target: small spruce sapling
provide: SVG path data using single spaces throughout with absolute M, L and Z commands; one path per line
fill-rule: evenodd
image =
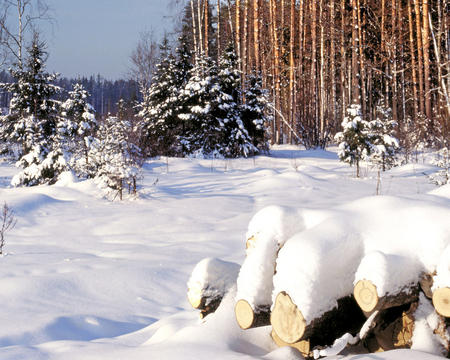
M 343 131 L 336 134 L 335 139 L 339 144 L 341 150 L 338 154 L 340 161 L 348 163 L 351 166 L 356 164 L 357 174 L 358 178 L 360 175 L 360 162 L 367 159 L 374 150 L 374 146 L 371 142 L 371 137 L 369 133 L 370 127 L 369 123 L 362 118 L 360 105 L 354 104 L 348 109 L 347 108 L 348 115 L 342 122 Z
M 0 215 L 1 228 L 0 231 L 0 254 L 3 254 L 3 247 L 5 244 L 5 235 L 6 233 L 14 228 L 17 222 L 17 220 L 15 219 L 13 210 L 8 206 L 6 202 L 5 202 L 2 208 Z

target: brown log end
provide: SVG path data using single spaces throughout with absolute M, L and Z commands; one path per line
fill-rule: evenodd
M 370 281 L 366 280 L 361 280 L 355 285 L 354 290 L 354 296 L 357 302 L 360 307 L 364 312 L 369 313 L 373 311 L 376 307 L 379 299 L 377 294 L 377 290 L 376 286 L 371 283 Z
M 278 337 L 287 344 L 292 344 L 300 341 L 305 332 L 306 322 L 301 312 L 292 301 L 289 295 L 284 292 L 282 292 L 277 295 L 272 313 L 270 319 L 273 328 Z
M 259 313 L 255 313 L 255 312 L 249 303 L 245 300 L 241 299 L 236 303 L 235 310 L 235 315 L 239 326 L 244 330 L 257 327 L 269 325 L 270 323 L 270 319 L 269 306 L 263 308 Z
M 435 308 L 438 314 L 445 317 L 450 317 L 450 288 L 446 287 L 442 288 L 439 288 L 433 292 L 432 301 Z
M 289 344 L 285 342 L 281 339 L 279 337 L 273 329 L 271 333 L 272 338 L 276 344 L 280 347 L 286 346 L 290 346 L 295 348 L 301 352 L 304 357 L 309 357 L 310 355 L 310 341 L 308 340 L 304 340 L 291 344 Z

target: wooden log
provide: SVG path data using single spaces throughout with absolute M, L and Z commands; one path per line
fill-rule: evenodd
M 385 351 L 402 348 L 410 348 L 414 324 L 414 319 L 413 315 L 418 305 L 417 301 L 414 303 L 379 311 L 377 315 L 373 321 L 375 324 L 368 335 L 364 340 L 364 344 L 370 352 L 376 352 Z
M 304 357 L 311 357 L 310 348 L 310 342 L 309 340 L 305 340 L 301 341 L 291 344 L 289 344 L 280 339 L 274 330 L 272 330 L 271 334 L 272 338 L 276 344 L 280 347 L 286 346 L 290 346 L 295 348 L 301 352 Z
M 432 277 L 436 275 L 436 271 L 432 274 L 424 273 L 421 278 L 419 284 L 422 291 L 426 296 L 427 298 L 432 299 L 433 292 L 431 290 L 432 286 L 433 288 L 434 281 Z
M 432 297 L 432 301 L 435 308 L 438 314 L 445 317 L 450 317 L 450 288 L 446 287 L 442 287 L 444 288 L 439 288 L 434 291 Z
M 224 261 L 214 258 L 206 258 L 199 262 L 194 269 L 189 280 L 187 296 L 189 302 L 193 308 L 201 310 L 200 317 L 203 318 L 216 311 L 226 293 L 235 285 L 240 266 L 238 264 Z
M 240 327 L 245 330 L 248 329 L 253 328 L 270 325 L 270 310 L 269 306 L 258 309 L 256 312 L 246 300 L 240 299 L 236 304 L 235 309 L 235 313 L 236 319 Z
M 419 295 L 419 288 L 418 284 L 405 287 L 403 290 L 395 294 L 387 294 L 380 298 L 377 293 L 377 287 L 368 280 L 361 280 L 354 286 L 354 296 L 358 304 L 363 311 L 370 314 L 372 312 L 376 310 L 386 309 L 412 303 L 413 302 L 418 301 Z
M 319 317 L 308 322 L 304 317 L 301 311 L 292 301 L 289 295 L 285 292 L 282 292 L 277 295 L 271 317 L 271 322 L 273 329 L 279 338 L 284 342 L 288 344 L 293 344 L 303 340 L 309 340 L 311 346 L 324 345 L 331 345 L 335 339 L 339 338 L 346 333 L 357 333 L 367 319 L 365 317 L 352 295 L 337 300 L 338 306 Z

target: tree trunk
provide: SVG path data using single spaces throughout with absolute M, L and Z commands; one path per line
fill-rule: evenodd
M 430 66 L 431 66 L 429 53 L 430 43 L 430 31 L 428 18 L 429 16 L 428 0 L 423 0 L 422 6 L 423 14 L 423 34 L 422 32 L 424 67 L 425 89 L 425 112 L 428 119 L 432 119 L 431 96 L 431 79 Z
M 417 41 L 418 49 L 418 62 L 419 84 L 419 101 L 420 111 L 423 115 L 425 113 L 424 92 L 423 64 L 423 53 L 422 36 L 421 15 L 419 3 L 419 0 L 414 0 L 415 6 L 416 30 Z
M 361 105 L 360 98 L 359 64 L 358 59 L 358 38 L 359 40 L 358 31 L 358 12 L 359 12 L 357 0 L 352 0 L 352 66 L 351 64 L 352 70 L 352 103 Z
M 207 0 L 205 0 L 204 5 L 204 15 L 205 19 L 204 23 L 205 31 L 205 37 L 204 42 L 205 54 L 208 58 L 209 54 L 209 1 Z
M 419 111 L 418 98 L 417 80 L 416 63 L 416 59 L 414 47 L 413 23 L 412 12 L 411 1 L 407 1 L 408 7 L 409 32 L 410 53 L 411 55 L 412 75 L 413 85 L 414 109 L 413 120 L 415 120 Z
M 260 28 L 259 23 L 260 25 L 259 12 L 260 6 L 259 1 L 261 0 L 253 0 L 253 26 L 254 32 L 253 30 L 254 40 L 254 67 L 256 71 L 257 72 L 261 71 L 260 48 Z
M 294 70 L 295 66 L 294 53 L 294 37 L 295 15 L 295 1 L 291 0 L 290 23 L 290 56 L 289 60 L 290 64 L 289 73 L 290 73 L 289 82 L 290 93 L 289 114 L 289 122 L 292 128 L 294 128 L 294 99 L 295 87 Z M 292 144 L 292 131 L 289 131 L 289 143 Z

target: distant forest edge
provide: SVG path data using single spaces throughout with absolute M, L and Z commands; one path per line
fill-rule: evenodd
M 116 80 L 109 80 L 100 75 L 95 76 L 93 75 L 89 77 L 73 78 L 61 77 L 51 83 L 62 88 L 63 92 L 57 95 L 55 99 L 63 102 L 69 97 L 69 93 L 72 89 L 72 85 L 78 83 L 84 86 L 91 96 L 86 101 L 93 106 L 96 112 L 97 117 L 102 118 L 110 114 L 116 114 L 118 110 L 118 104 L 121 99 L 125 101 L 128 108 L 132 108 L 138 103 L 142 102 L 142 94 L 137 81 L 133 80 L 120 79 Z M 8 93 L 5 89 L 0 89 L 0 105 L 3 115 L 8 114 L 11 99 L 14 94 Z M 13 83 L 16 81 L 7 70 L 0 71 L 0 83 Z

